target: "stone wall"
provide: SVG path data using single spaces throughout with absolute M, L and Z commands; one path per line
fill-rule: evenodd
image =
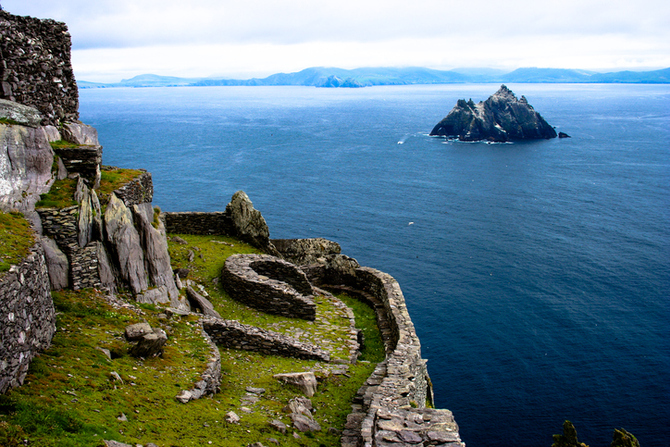
M 208 317 L 203 317 L 203 328 L 217 345 L 238 349 L 258 352 L 268 355 L 273 355 L 311 360 L 330 361 L 329 353 L 311 344 L 301 342 L 287 336 L 260 328 L 242 324 L 235 320 L 224 320 Z
M 63 121 L 75 121 L 79 119 L 78 106 L 78 90 L 73 71 L 70 58 L 71 40 L 66 24 L 47 19 L 43 20 L 29 17 L 16 16 L 0 10 L 0 98 L 31 106 L 39 110 L 43 117 L 42 125 L 55 125 Z
M 32 247 L 28 256 L 20 263 L 11 267 L 9 271 L 0 275 L 0 337 L 0 395 L 11 389 L 21 385 L 27 373 L 30 361 L 38 352 L 48 348 L 56 329 L 56 316 L 50 293 L 50 285 L 42 245 L 38 243 Z
M 373 306 L 377 314 L 378 323 L 386 349 L 386 359 L 378 365 L 356 395 L 341 441 L 342 447 L 359 447 L 442 446 L 463 447 L 455 420 L 450 410 L 426 408 L 426 404 L 432 404 L 433 398 L 426 362 L 422 357 L 420 342 L 408 312 L 400 286 L 392 276 L 369 267 L 358 267 L 352 270 L 355 263 L 351 258 L 341 259 L 342 255 L 331 255 L 314 264 L 303 267 L 313 284 L 332 289 L 343 290 Z
M 230 225 L 229 219 L 224 212 L 164 212 L 161 216 L 164 221 L 167 233 L 178 234 L 211 235 L 229 235 Z
M 153 188 L 152 177 L 149 172 L 143 170 L 143 173 L 118 189 L 114 191 L 117 197 L 123 201 L 126 207 L 130 207 L 145 203 L 151 203 L 153 199 Z M 102 169 L 109 169 L 111 168 L 105 167 Z
M 231 297 L 245 304 L 268 313 L 294 318 L 300 318 L 313 321 L 316 316 L 316 306 L 313 300 L 312 289 L 305 275 L 294 265 L 275 257 L 268 255 L 243 255 L 239 254 L 228 257 L 221 272 L 221 284 Z M 260 271 L 255 270 L 257 265 Z

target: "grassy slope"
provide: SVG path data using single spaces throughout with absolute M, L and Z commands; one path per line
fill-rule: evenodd
M 0 273 L 7 271 L 12 265 L 17 263 L 22 259 L 28 255 L 29 248 L 35 243 L 34 235 L 28 223 L 21 213 L 10 213 L 0 212 Z
M 114 439 L 130 443 L 154 442 L 161 446 L 242 446 L 259 441 L 268 446 L 268 438 L 275 438 L 284 446 L 333 446 L 339 444 L 339 435 L 328 433 L 328 427 L 343 428 L 352 397 L 374 367 L 374 362 L 383 359 L 383 350 L 374 351 L 374 338 L 381 347 L 372 309 L 353 300 L 357 321 L 365 325 L 367 351 L 363 353 L 363 361 L 350 368 L 348 376 L 326 374 L 327 365 L 315 362 L 281 358 L 221 348 L 223 378 L 219 394 L 183 405 L 173 398 L 180 390 L 190 388 L 204 368 L 208 357 L 208 348 L 197 334 L 195 317 L 159 318 L 160 308 L 145 305 L 139 314 L 130 309 L 112 309 L 96 291 L 53 293 L 58 312 L 58 331 L 53 341 L 53 347 L 34 360 L 24 386 L 0 397 L 0 445 L 9 446 L 24 439 L 34 446 L 101 446 L 101 439 Z M 345 358 L 345 351 L 338 349 L 347 327 L 333 325 L 344 321 L 340 310 L 324 297 L 317 298 L 319 321 L 309 322 L 266 315 L 233 301 L 213 282 L 227 256 L 236 252 L 254 252 L 253 248 L 234 240 L 217 236 L 182 236 L 189 245 L 169 244 L 174 267 L 191 268 L 190 278 L 205 286 L 215 307 L 225 317 L 314 340 L 322 346 L 330 346 L 333 358 Z M 315 370 L 320 377 L 318 390 L 312 401 L 316 409 L 315 418 L 323 427 L 320 432 L 293 437 L 293 429 L 284 435 L 271 429 L 267 424 L 274 419 L 280 419 L 290 426 L 290 419 L 282 410 L 290 398 L 300 394 L 297 390 L 272 378 L 272 374 L 309 370 Z M 163 357 L 141 361 L 126 355 L 127 346 L 121 335 L 125 326 L 143 320 L 168 331 L 169 340 Z M 248 386 L 261 387 L 267 390 L 259 402 L 248 406 L 253 413 L 242 412 L 240 400 Z M 232 410 L 242 417 L 239 424 L 226 424 L 225 414 Z M 119 358 L 109 361 L 97 347 L 109 348 Z M 111 371 L 116 371 L 124 380 L 123 386 L 110 378 Z M 196 254 L 194 262 L 188 263 L 189 249 Z M 118 420 L 122 413 L 127 417 L 125 423 Z

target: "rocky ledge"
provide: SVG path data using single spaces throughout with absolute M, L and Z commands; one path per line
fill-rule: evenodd
M 556 138 L 557 133 L 527 101 L 523 95 L 519 100 L 510 89 L 503 84 L 500 89 L 485 101 L 475 104 L 471 98 L 468 102 L 461 98 L 448 115 L 434 127 L 430 134 L 432 136 L 445 136 L 449 138 L 456 138 L 461 141 L 476 141 L 505 142 L 516 140 Z

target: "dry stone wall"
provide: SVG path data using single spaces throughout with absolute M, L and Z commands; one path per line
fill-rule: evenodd
M 455 420 L 450 410 L 426 408 L 426 404 L 434 401 L 425 359 L 421 355 L 421 346 L 407 309 L 403 294 L 397 281 L 390 275 L 368 267 L 353 268 L 357 263 L 349 258 L 343 259 L 341 255 L 330 255 L 307 266 L 303 266 L 313 284 L 332 289 L 344 290 L 374 307 L 386 350 L 386 359 L 380 363 L 358 392 L 341 439 L 342 447 L 367 447 L 436 446 L 463 447 Z M 301 244 L 308 248 L 312 244 Z
M 55 125 L 63 121 L 75 121 L 79 119 L 78 104 L 78 90 L 71 64 L 71 39 L 66 25 L 49 19 L 43 20 L 30 17 L 16 16 L 0 10 L 0 98 L 31 106 L 39 110 L 43 117 L 42 125 Z
M 115 195 L 124 202 L 125 206 L 130 208 L 134 205 L 137 205 L 145 203 L 151 203 L 153 199 L 153 188 L 152 177 L 150 173 L 143 170 L 143 173 L 118 189 L 114 191 Z M 111 169 L 106 167 L 102 169 Z
M 294 265 L 275 257 L 268 255 L 249 255 L 239 254 L 228 257 L 221 272 L 221 283 L 224 288 L 234 299 L 257 309 L 273 314 L 313 321 L 316 316 L 316 305 L 313 300 L 313 291 L 305 275 Z
M 269 355 L 273 355 L 311 360 L 330 361 L 330 357 L 328 353 L 312 344 L 304 343 L 287 336 L 260 328 L 243 324 L 233 320 L 227 320 L 205 317 L 203 321 L 203 328 L 217 345 L 238 349 L 258 352 Z
M 230 234 L 230 223 L 229 219 L 224 212 L 164 212 L 161 217 L 164 221 L 167 233 L 180 234 L 209 235 L 226 235 Z
M 0 275 L 0 334 L 0 395 L 11 389 L 21 385 L 27 373 L 30 361 L 38 352 L 48 348 L 56 329 L 56 316 L 50 293 L 50 284 L 42 245 L 38 243 L 31 248 L 30 253 L 22 262 L 11 267 L 9 271 Z

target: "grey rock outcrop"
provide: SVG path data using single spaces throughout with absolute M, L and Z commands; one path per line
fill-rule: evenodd
M 139 340 L 137 344 L 130 349 L 130 354 L 135 357 L 149 358 L 162 355 L 164 346 L 167 341 L 167 334 L 162 329 L 154 328 L 152 332 L 144 335 Z
M 66 255 L 61 251 L 56 243 L 53 239 L 45 237 L 41 237 L 40 240 L 44 253 L 52 290 L 60 290 L 68 287 L 69 283 L 69 263 Z
M 527 101 L 523 95 L 519 100 L 510 89 L 503 84 L 499 90 L 485 101 L 476 104 L 471 100 L 467 101 L 460 99 L 448 115 L 434 127 L 430 134 L 434 136 L 445 136 L 449 138 L 457 138 L 461 141 L 478 141 L 505 142 L 514 140 L 537 139 L 548 139 L 557 137 L 556 132 Z
M 30 127 L 39 127 L 42 119 L 41 115 L 37 109 L 11 101 L 0 99 L 0 118 L 5 118 L 18 124 Z
M 304 265 L 313 263 L 328 256 L 339 254 L 341 253 L 341 248 L 339 244 L 333 241 L 328 240 L 324 238 L 310 238 L 306 239 L 275 239 L 271 240 L 272 243 L 284 259 L 297 265 Z
M 122 279 L 127 282 L 132 292 L 137 295 L 148 288 L 147 274 L 144 265 L 144 256 L 140 242 L 140 236 L 133 224 L 132 212 L 112 192 L 104 217 L 107 240 L 113 248 L 113 255 L 119 267 Z
M 210 301 L 201 295 L 196 292 L 191 286 L 187 286 L 186 290 L 186 294 L 188 299 L 192 306 L 197 308 L 201 310 L 203 315 L 217 318 L 221 319 L 220 315 L 214 308 Z
M 62 139 L 71 143 L 78 145 L 95 146 L 99 146 L 98 135 L 97 130 L 92 126 L 81 123 L 66 122 L 63 125 L 61 132 L 60 131 Z
M 164 286 L 167 290 L 168 296 L 173 306 L 179 306 L 179 292 L 175 283 L 169 255 L 166 234 L 162 223 L 159 219 L 157 228 L 152 227 L 153 213 L 152 205 L 148 204 L 133 205 L 133 214 L 136 227 L 139 231 L 140 241 L 145 253 L 146 270 L 151 284 L 158 287 Z
M 53 161 L 53 152 L 47 140 L 45 132 L 42 128 L 35 128 L 17 125 L 0 124 L 0 209 L 6 210 L 15 209 L 22 211 L 28 211 L 33 209 L 41 194 L 48 192 L 52 183 L 51 168 Z
M 273 376 L 274 378 L 297 387 L 302 391 L 305 396 L 310 397 L 314 396 L 317 388 L 317 381 L 313 372 L 309 371 L 310 372 L 302 372 L 279 374 Z
M 224 215 L 228 219 L 231 226 L 232 235 L 246 242 L 271 254 L 278 254 L 276 250 L 269 240 L 269 229 L 267 224 L 260 211 L 256 210 L 253 206 L 252 202 L 244 191 L 237 191 L 232 197 L 230 202 L 226 207 Z

